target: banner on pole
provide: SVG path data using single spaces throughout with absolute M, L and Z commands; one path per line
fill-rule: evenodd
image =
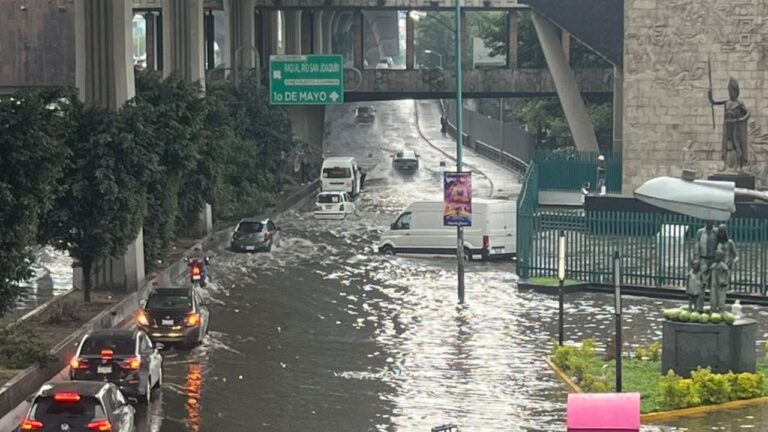
M 444 226 L 456 226 L 458 227 L 471 226 L 472 207 L 471 202 L 472 191 L 471 186 L 471 172 L 444 172 Z

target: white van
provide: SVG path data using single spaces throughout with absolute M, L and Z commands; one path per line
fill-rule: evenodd
M 358 195 L 360 191 L 360 170 L 354 157 L 331 157 L 324 160 L 321 171 L 321 192 L 337 191 L 346 192 L 353 197 Z
M 388 230 L 382 233 L 378 248 L 380 253 L 393 254 L 455 255 L 457 246 L 456 235 L 456 228 L 451 226 L 443 226 L 443 215 L 444 203 L 440 201 L 419 201 L 411 204 L 398 217 Z M 468 259 L 478 258 L 487 259 L 511 257 L 516 254 L 516 205 L 515 201 L 472 199 L 472 227 L 464 227 L 464 236 L 465 254 Z

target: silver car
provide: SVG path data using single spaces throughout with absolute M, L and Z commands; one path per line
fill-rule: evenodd
M 276 226 L 272 220 L 268 218 L 267 219 L 245 218 L 240 221 L 234 231 L 231 243 L 231 250 L 236 251 L 248 252 L 251 251 L 260 251 L 267 252 L 271 251 L 273 245 L 279 245 L 280 237 L 280 228 Z

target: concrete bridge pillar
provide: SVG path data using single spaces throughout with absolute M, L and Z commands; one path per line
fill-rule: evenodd
M 164 77 L 175 73 L 182 79 L 189 82 L 199 82 L 204 89 L 205 83 L 204 48 L 204 29 L 203 10 L 204 0 L 164 0 L 163 5 Z
M 533 22 L 539 40 L 562 107 L 576 146 L 579 151 L 598 151 L 597 140 L 591 120 L 582 98 L 574 75 L 564 54 L 563 48 L 555 26 L 547 20 L 536 13 L 532 13 Z
M 516 12 L 510 11 L 507 16 L 507 33 L 508 37 L 507 44 L 507 64 L 510 69 L 517 69 L 518 49 L 518 30 L 519 32 L 518 16 Z
M 132 59 L 132 0 L 115 0 L 108 2 L 97 0 L 77 0 L 75 4 L 76 82 L 81 100 L 86 103 L 100 105 L 116 110 L 135 95 L 134 79 Z M 143 248 L 143 232 L 139 231 L 137 238 L 128 247 L 123 256 L 110 258 L 98 264 L 94 270 L 95 287 L 107 288 L 129 292 L 137 290 L 145 281 L 144 253 Z M 82 287 L 83 275 L 80 267 L 73 270 L 73 282 L 76 287 Z
M 332 54 L 333 52 L 332 39 L 333 41 L 333 34 L 332 30 L 335 16 L 336 16 L 336 12 L 326 11 L 323 15 L 323 22 L 322 26 L 323 36 L 322 40 L 323 44 L 323 54 Z
M 286 54 L 302 54 L 302 29 L 301 25 L 302 11 L 289 10 L 284 12 L 285 21 L 283 26 L 285 34 L 285 50 Z
M 351 26 L 351 32 L 353 39 L 352 43 L 353 51 L 353 64 L 355 68 L 362 71 L 364 67 L 363 38 L 363 18 L 362 11 L 358 9 L 353 12 Z
M 313 11 L 311 10 L 305 10 L 301 15 L 300 23 L 301 27 L 301 52 L 305 54 L 309 54 L 313 53 L 314 22 Z
M 324 29 L 323 25 L 324 21 L 324 14 L 328 12 L 326 12 L 319 10 L 315 10 L 313 13 L 313 52 L 316 54 L 321 54 L 325 52 L 323 51 L 324 44 L 323 40 L 324 36 Z
M 229 43 L 231 63 L 231 67 L 239 72 L 241 70 L 249 70 L 256 67 L 257 54 L 256 50 L 257 48 L 255 21 L 255 0 L 230 0 L 226 11 L 229 25 Z M 264 64 L 265 60 L 262 58 L 260 63 Z
M 414 46 L 415 36 L 414 29 L 415 31 L 414 21 L 410 13 L 408 13 L 406 19 L 406 70 L 410 70 L 414 69 Z

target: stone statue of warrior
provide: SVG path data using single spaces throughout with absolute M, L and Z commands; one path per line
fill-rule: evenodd
M 740 92 L 738 83 L 734 78 L 730 78 L 728 86 L 729 100 L 714 101 L 711 88 L 708 92 L 708 99 L 712 105 L 724 105 L 724 123 L 722 145 L 722 156 L 726 170 L 732 169 L 742 172 L 748 161 L 748 131 L 747 122 L 751 115 L 749 111 L 746 107 L 738 98 Z

